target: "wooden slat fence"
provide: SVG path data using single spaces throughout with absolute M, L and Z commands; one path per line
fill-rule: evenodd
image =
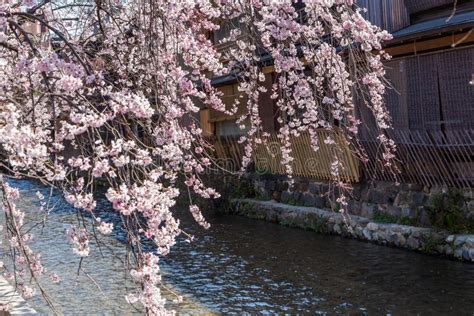
M 328 180 L 332 178 L 331 173 L 331 164 L 334 160 L 336 154 L 343 167 L 339 170 L 341 178 L 345 181 L 354 182 L 359 181 L 360 177 L 359 163 L 349 147 L 343 139 L 344 136 L 338 132 L 323 130 L 318 130 L 319 144 L 320 150 L 314 151 L 310 145 L 310 137 L 308 133 L 303 133 L 297 137 L 292 137 L 292 156 L 294 160 L 292 164 L 293 175 Z M 273 134 L 266 140 L 266 144 L 256 145 L 253 152 L 253 159 L 257 172 L 266 172 L 276 174 L 286 174 L 285 166 L 281 162 L 282 157 L 281 150 L 282 144 L 275 134 Z M 220 165 L 229 167 L 234 170 L 238 170 L 241 166 L 241 162 L 244 151 L 242 145 L 238 143 L 238 139 L 234 137 L 217 137 L 208 140 L 215 145 L 214 157 L 218 160 Z M 330 134 L 337 144 L 331 145 L 324 144 L 324 141 Z
M 386 181 L 395 181 L 409 183 L 417 183 L 429 186 L 440 186 L 464 188 L 474 188 L 474 129 L 445 131 L 395 129 L 389 132 L 389 137 L 396 141 L 397 147 L 397 165 L 401 172 L 395 175 L 387 171 L 381 163 L 381 151 L 375 134 L 364 133 L 365 137 L 361 142 L 365 149 L 369 159 L 366 165 L 362 168 L 360 163 L 349 147 L 342 140 L 343 135 L 325 130 L 318 131 L 320 142 L 320 149 L 316 153 L 311 149 L 309 135 L 305 133 L 298 137 L 292 139 L 293 173 L 297 176 L 302 176 L 324 180 L 331 179 L 330 166 L 336 153 L 344 167 L 341 171 L 341 176 L 345 181 L 356 182 L 362 179 L 361 170 L 364 169 L 365 178 Z M 254 148 L 253 158 L 257 172 L 267 172 L 277 174 L 286 174 L 285 166 L 281 164 L 281 144 L 276 135 L 272 134 L 268 139 L 266 145 L 259 145 Z M 225 136 L 208 139 L 215 146 L 214 157 L 223 168 L 234 171 L 240 170 L 244 150 L 237 137 Z M 323 141 L 331 132 L 338 145 L 326 145 Z
M 214 151 L 210 153 L 215 161 L 220 167 L 230 171 L 235 172 L 240 170 L 242 166 L 242 159 L 244 155 L 244 150 L 243 145 L 238 142 L 239 136 L 214 136 L 212 137 L 206 137 L 207 141 L 214 146 Z
M 397 143 L 397 150 L 396 154 L 401 173 L 396 176 L 386 171 L 378 162 L 381 153 L 374 135 L 362 141 L 369 158 L 368 164 L 365 169 L 368 177 L 384 181 L 396 181 L 422 184 L 429 186 L 444 186 L 449 187 L 472 188 L 474 183 L 474 129 L 449 131 L 415 130 L 393 130 L 387 134 Z

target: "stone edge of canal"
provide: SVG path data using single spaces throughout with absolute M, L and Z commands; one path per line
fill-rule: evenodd
M 276 223 L 281 225 L 315 231 L 315 232 L 342 236 L 394 247 L 407 249 L 429 254 L 439 255 L 468 262 L 474 262 L 474 234 L 452 234 L 447 231 L 441 231 L 428 228 L 394 224 L 386 224 L 376 223 L 365 217 L 350 215 L 346 225 L 346 221 L 340 213 L 320 209 L 313 207 L 296 206 L 270 201 L 263 201 L 251 199 L 235 199 L 231 201 L 232 207 L 224 212 L 251 218 Z
M 8 312 L 0 311 L 0 315 L 28 315 L 37 314 L 36 310 L 30 307 L 30 305 L 17 293 L 15 289 L 4 277 L 0 276 L 0 304 L 6 305 L 7 303 L 9 306 Z

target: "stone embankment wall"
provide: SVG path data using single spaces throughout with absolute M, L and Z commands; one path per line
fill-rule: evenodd
M 347 219 L 339 213 L 313 207 L 297 206 L 279 203 L 274 201 L 264 201 L 249 199 L 234 199 L 229 211 L 235 214 L 277 223 L 293 227 L 297 227 L 323 233 L 334 234 L 401 248 L 405 248 L 426 253 L 443 255 L 462 260 L 474 262 L 474 235 L 458 234 L 452 234 L 447 231 L 427 228 L 395 224 L 387 224 L 375 223 L 368 218 L 356 215 L 352 215 Z
M 432 199 L 435 195 L 445 191 L 441 188 L 428 188 L 418 184 L 403 184 L 397 185 L 391 182 L 374 182 L 370 183 L 355 184 L 348 208 L 349 214 L 372 218 L 377 214 L 384 214 L 396 218 L 403 218 L 408 222 L 412 220 L 420 225 L 428 227 L 434 225 L 430 208 Z M 331 197 L 327 194 L 330 189 L 330 184 L 301 177 L 295 177 L 292 185 L 286 176 L 268 175 L 259 175 L 249 179 L 253 182 L 256 192 L 257 198 L 263 200 L 271 200 L 291 205 L 315 207 L 325 209 L 331 209 Z M 464 190 L 465 201 L 458 207 L 463 208 L 462 212 L 466 219 L 474 221 L 474 203 L 472 190 Z

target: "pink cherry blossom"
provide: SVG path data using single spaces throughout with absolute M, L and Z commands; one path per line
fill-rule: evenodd
M 76 255 L 83 259 L 90 254 L 93 233 L 111 234 L 114 226 L 95 217 L 98 181 L 107 185 L 106 198 L 122 220 L 127 237 L 128 249 L 133 249 L 130 273 L 138 288 L 125 297 L 130 304 L 135 304 L 151 315 L 168 314 L 160 286 L 159 256 L 168 254 L 179 235 L 186 230 L 174 215 L 177 199 L 187 199 L 190 213 L 201 226 L 209 229 L 209 224 L 194 201 L 195 197 L 214 200 L 220 196 L 216 189 L 209 187 L 202 176 L 205 171 L 215 166 L 212 144 L 207 143 L 196 121 L 196 112 L 205 107 L 234 117 L 243 134 L 239 140 L 244 148 L 243 171 L 255 158 L 253 151 L 257 145 L 269 146 L 269 133 L 264 128 L 260 110 L 263 98 L 271 97 L 277 111 L 277 139 L 281 146 L 281 163 L 291 178 L 294 167 L 292 139 L 304 133 L 310 135 L 311 148 L 318 151 L 322 142 L 335 148 L 340 140 L 334 137 L 319 139 L 319 129 L 342 134 L 341 143 L 357 139 L 360 122 L 355 116 L 354 91 L 364 97 L 363 103 L 372 113 L 378 129 L 383 163 L 393 169 L 395 145 L 383 131 L 392 127 L 384 101 L 385 85 L 383 61 L 390 58 L 382 49 L 383 42 L 391 39 L 391 35 L 368 22 L 352 0 L 303 0 L 304 8 L 297 12 L 291 0 L 273 1 L 154 0 L 142 2 L 105 1 L 91 2 L 90 15 L 85 19 L 81 6 L 65 5 L 64 9 L 53 11 L 49 1 L 38 7 L 31 1 L 4 1 L 0 6 L 0 146 L 2 156 L 1 167 L 16 176 L 34 179 L 62 191 L 66 201 L 77 209 L 79 223 L 67 229 L 66 237 Z M 21 292 L 28 297 L 34 294 L 34 280 L 27 280 L 26 275 L 38 276 L 45 273 L 39 255 L 27 247 L 33 236 L 25 230 L 25 212 L 15 204 L 20 194 L 1 178 L 2 204 L 8 230 L 6 244 L 17 256 L 18 269 L 12 277 L 17 280 Z M 339 193 L 337 200 L 344 214 L 350 187 L 342 181 L 343 160 L 335 154 L 330 165 L 332 180 Z M 213 77 L 235 76 L 237 99 L 229 103 L 223 93 L 211 84 Z M 220 44 L 231 48 L 219 51 L 208 35 L 220 29 L 219 21 L 237 21 L 245 27 L 231 30 Z M 261 63 L 262 50 L 272 59 L 274 74 L 270 83 Z M 23 33 L 18 20 L 41 25 L 41 34 Z M 155 245 L 156 253 L 145 252 L 141 244 L 144 238 Z M 41 212 L 48 208 L 47 197 L 38 195 Z M 360 146 L 355 152 L 363 162 L 368 158 Z M 61 16 L 82 17 L 65 22 Z M 52 274 L 48 274 L 53 282 L 58 279 Z

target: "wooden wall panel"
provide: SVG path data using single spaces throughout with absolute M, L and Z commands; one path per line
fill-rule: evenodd
M 386 103 L 392 117 L 394 128 L 408 128 L 417 130 L 424 129 L 430 130 L 474 128 L 474 86 L 469 84 L 474 73 L 474 47 L 460 49 L 394 60 L 386 63 L 387 77 L 395 89 L 388 89 L 386 95 Z M 361 118 L 367 122 L 368 118 L 362 114 Z
M 237 90 L 238 84 L 231 84 L 227 85 L 221 86 L 217 88 L 224 95 L 220 98 L 225 105 L 227 110 L 230 110 L 237 99 L 239 99 L 240 103 L 236 114 L 232 116 L 230 116 L 222 112 L 211 109 L 210 112 L 210 120 L 213 122 L 225 120 L 234 120 L 240 117 L 246 110 L 246 103 L 247 103 L 245 94 L 242 98 L 239 97 L 243 94 Z
M 423 11 L 450 4 L 454 4 L 455 0 L 405 0 L 405 4 L 410 14 L 417 13 Z
M 408 87 L 407 86 L 407 79 L 406 60 L 401 60 L 392 61 L 386 63 L 387 78 L 390 82 L 391 86 L 387 90 L 385 98 L 387 107 L 391 115 L 394 128 L 409 128 L 408 119 L 407 96 Z
M 265 132 L 270 132 L 270 133 L 275 131 L 274 119 L 275 115 L 274 108 L 274 103 L 270 96 L 271 96 L 272 80 L 272 74 L 268 72 L 265 76 L 265 80 L 264 84 L 267 89 L 267 92 L 261 93 L 259 103 L 259 114 L 262 121 L 262 127 Z
M 410 23 L 410 19 L 408 11 L 405 5 L 405 0 L 360 0 L 356 3 L 359 7 L 368 9 L 366 13 L 364 13 L 365 17 L 373 23 L 390 32 L 394 32 L 409 25 Z
M 443 120 L 447 129 L 451 129 L 474 128 L 474 86 L 469 84 L 474 72 L 474 47 L 462 49 L 444 53 L 440 56 L 439 68 L 440 96 L 442 107 Z
M 410 129 L 423 129 L 434 130 L 439 129 L 440 114 L 439 91 L 437 73 L 437 67 L 439 60 L 439 55 L 428 55 L 406 59 L 407 81 L 408 88 L 407 99 L 407 103 L 409 122 Z
M 210 136 L 214 134 L 214 124 L 210 122 L 210 110 L 208 109 L 203 109 L 199 111 L 199 117 L 200 127 L 202 131 L 203 136 Z

